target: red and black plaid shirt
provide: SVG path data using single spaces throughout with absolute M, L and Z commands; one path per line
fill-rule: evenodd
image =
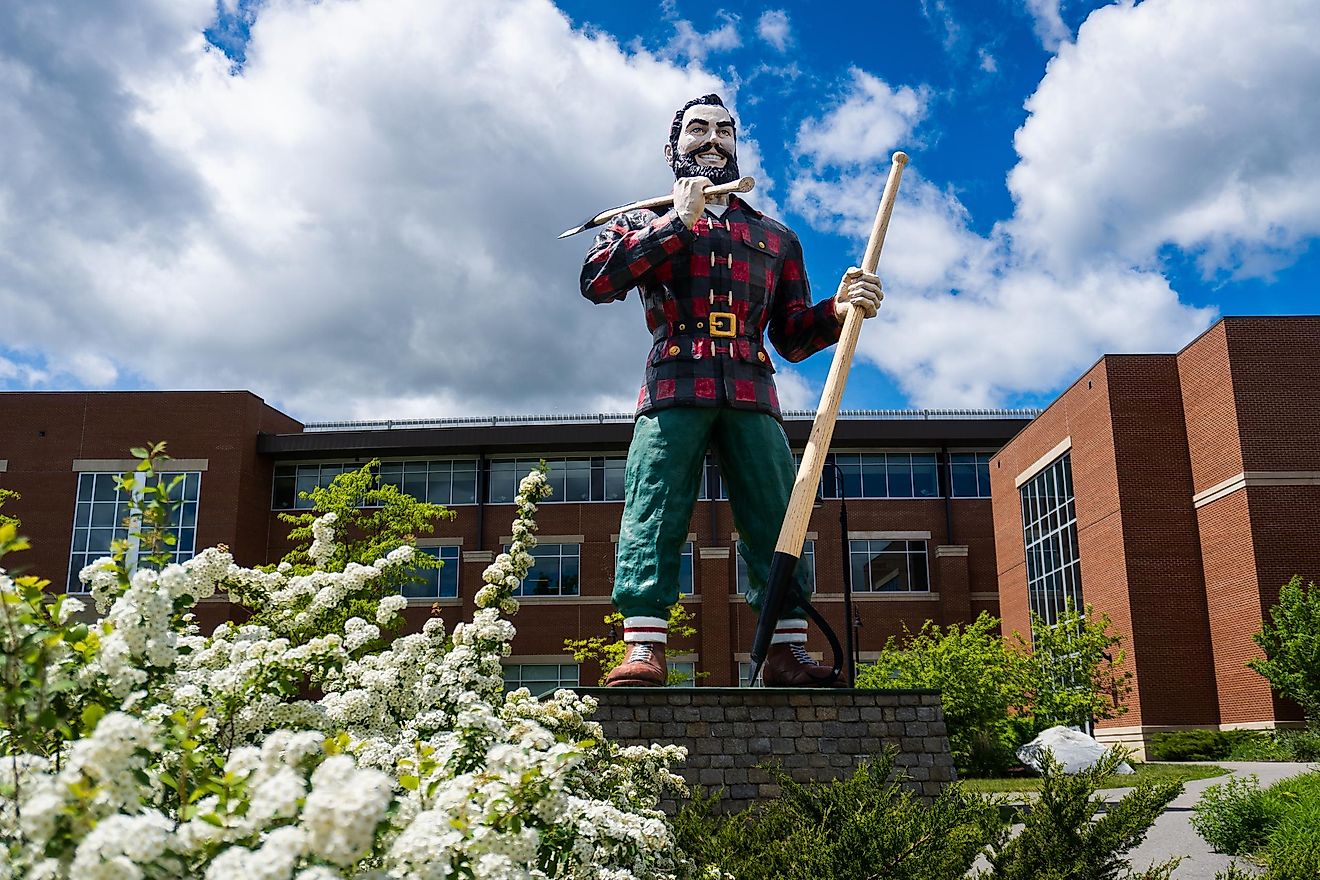
M 663 215 L 638 210 L 618 217 L 598 235 L 585 260 L 581 276 L 581 293 L 596 304 L 622 300 L 634 286 L 641 291 L 648 325 L 655 341 L 647 360 L 645 381 L 639 396 L 637 414 L 674 406 L 723 406 L 767 412 L 779 418 L 779 403 L 772 375 L 774 370 L 763 341 L 766 330 L 776 351 L 793 363 L 837 342 L 842 330 L 830 299 L 813 306 L 798 237 L 788 228 L 733 197 L 722 219 L 705 215 L 689 230 L 672 210 Z

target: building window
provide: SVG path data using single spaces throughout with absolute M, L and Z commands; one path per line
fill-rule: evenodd
M 136 514 L 134 499 L 141 499 L 145 486 L 146 474 L 135 474 L 136 482 L 131 494 L 117 487 L 118 473 L 80 473 L 79 477 L 67 587 L 69 593 L 87 592 L 78 575 L 82 568 L 100 558 L 111 556 L 111 543 L 118 539 L 127 539 Z M 201 472 L 163 473 L 156 476 L 168 486 L 178 477 L 183 477 L 170 491 L 170 499 L 178 504 L 171 512 L 165 529 L 174 535 L 175 545 L 163 548 L 174 564 L 183 562 L 195 556 L 195 540 Z M 127 563 L 131 566 L 135 563 L 136 548 L 130 546 Z
M 384 461 L 378 469 L 379 483 L 393 485 L 419 501 L 448 505 L 472 504 L 476 502 L 477 459 L 440 459 L 432 460 Z M 276 465 L 273 487 L 272 510 L 311 509 L 312 502 L 302 495 L 318 488 L 328 488 L 336 476 L 361 469 L 362 463 Z
M 868 540 L 849 540 L 852 589 L 856 592 L 929 592 L 927 545 L 925 540 Z
M 669 661 L 667 665 L 671 674 L 676 672 L 687 676 L 681 683 L 675 686 L 682 687 L 696 687 L 696 663 L 692 661 Z
M 764 687 L 761 677 L 759 677 L 753 682 L 749 683 L 748 679 L 752 672 L 753 664 L 749 661 L 740 661 L 738 664 L 738 676 L 737 687 Z
M 502 667 L 506 692 L 526 687 L 532 696 L 537 697 L 553 692 L 561 688 L 573 688 L 579 685 L 579 665 L 570 663 L 561 664 L 509 664 Z
M 683 544 L 681 553 L 678 578 L 680 596 L 692 596 L 694 592 L 694 547 L 693 542 L 689 541 Z M 620 544 L 616 541 L 614 548 L 615 571 L 617 571 Z
M 832 456 L 838 467 L 845 498 L 939 498 L 937 459 L 935 453 L 839 453 Z M 835 476 L 831 472 L 828 480 L 823 477 L 821 492 L 825 498 L 838 498 Z
M 1068 603 L 1080 610 L 1083 606 L 1070 454 L 1066 453 L 1020 488 L 1024 534 L 1029 608 L 1048 625 L 1054 625 Z
M 603 501 L 622 501 L 624 497 L 624 477 L 626 457 L 592 457 L 545 459 L 548 468 L 547 479 L 553 493 L 541 503 Z M 541 463 L 541 458 L 494 459 L 490 462 L 489 497 L 491 503 L 512 503 L 516 497 L 520 481 Z
M 417 569 L 414 574 L 422 580 L 406 584 L 402 590 L 402 595 L 411 599 L 441 599 L 458 597 L 459 562 L 460 547 L 455 546 L 444 546 L 440 547 L 416 547 L 416 553 L 428 555 L 441 561 L 442 565 L 438 568 Z
M 805 567 L 810 588 L 814 592 L 816 584 L 814 553 L 815 540 L 809 539 L 804 541 L 802 555 L 799 560 L 799 565 Z M 749 577 L 746 563 L 739 549 L 734 552 L 737 558 L 736 567 L 736 593 L 741 594 L 746 594 L 749 583 Z
M 975 452 L 971 453 L 949 453 L 949 484 L 951 497 L 987 498 L 991 497 L 989 477 L 989 463 L 992 453 Z
M 515 596 L 578 596 L 580 584 L 580 546 L 576 544 L 540 544 L 529 552 L 535 562 L 515 592 Z M 505 553 L 510 548 L 506 544 Z

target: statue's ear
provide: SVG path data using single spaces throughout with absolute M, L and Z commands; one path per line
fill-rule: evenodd
M 667 163 L 672 163 L 674 150 L 671 143 L 666 143 L 664 147 L 664 154 Z

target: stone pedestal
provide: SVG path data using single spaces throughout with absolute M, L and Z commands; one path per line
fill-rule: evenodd
M 722 810 L 738 810 L 779 794 L 779 786 L 765 767 L 778 764 L 796 781 L 827 780 L 850 775 L 860 763 L 892 746 L 897 752 L 895 765 L 907 785 L 929 802 L 955 775 L 938 691 L 830 689 L 694 688 L 634 689 L 577 688 L 577 692 L 599 700 L 596 717 L 610 739 L 622 745 L 676 744 L 688 748 L 688 761 L 679 770 L 690 786 L 723 790 Z

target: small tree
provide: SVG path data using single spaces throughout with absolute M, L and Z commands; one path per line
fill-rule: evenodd
M 21 499 L 21 495 L 14 490 L 0 489 L 0 508 L 8 501 Z M 11 524 L 17 527 L 20 525 L 18 518 L 0 512 L 0 526 Z
M 278 515 L 281 520 L 294 526 L 288 537 L 297 544 L 280 562 L 281 569 L 292 575 L 304 575 L 316 570 L 342 573 L 350 564 L 369 565 L 400 545 L 416 546 L 417 537 L 432 534 L 437 523 L 455 518 L 454 512 L 438 504 L 423 502 L 401 491 L 397 486 L 379 481 L 379 460 L 372 460 L 358 470 L 337 475 L 329 486 L 299 494 L 312 503 L 309 512 Z M 416 553 L 411 566 L 391 569 L 374 579 L 368 595 L 358 596 L 336 609 L 337 619 L 326 624 L 336 626 L 353 617 L 374 621 L 378 603 L 384 596 L 400 594 L 406 584 L 419 582 L 418 571 L 439 568 L 443 563 L 428 554 Z M 230 596 L 253 611 L 253 622 L 278 628 L 281 622 L 268 619 L 266 597 L 254 594 L 252 585 L 235 585 Z M 317 535 L 316 522 L 331 513 L 336 542 L 327 542 Z
M 1124 668 L 1125 654 L 1119 647 L 1122 638 L 1111 632 L 1112 620 L 1088 604 L 1082 613 L 1068 602 L 1053 625 L 1032 613 L 1033 645 L 1028 648 L 1020 635 L 1016 635 L 1021 651 L 1030 650 L 1032 679 L 1029 701 L 1033 723 L 1037 730 L 1053 724 L 1082 725 L 1089 720 L 1117 717 L 1127 712 L 1126 700 L 1132 689 L 1132 672 Z
M 596 636 L 585 639 L 565 639 L 563 648 L 579 663 L 591 661 L 598 662 L 602 671 L 599 683 L 603 685 L 609 672 L 622 663 L 627 651 L 627 645 L 619 640 Z M 669 608 L 668 623 L 668 634 L 676 639 L 689 639 L 695 636 L 698 630 L 692 625 L 694 619 L 679 602 Z M 681 685 L 693 679 L 693 675 L 670 668 L 667 682 L 669 686 Z M 617 611 L 604 617 L 604 623 L 614 628 L 621 628 L 623 624 L 623 615 Z M 700 672 L 694 677 L 699 678 L 707 677 L 709 673 Z
M 1009 717 L 1025 710 L 1024 701 L 1032 674 L 1024 655 L 1010 650 L 998 631 L 1000 620 L 983 611 L 973 623 L 962 626 L 955 624 L 943 629 L 928 619 L 917 634 L 906 631 L 901 640 L 890 637 L 876 662 L 859 670 L 858 686 L 870 688 L 934 688 L 942 691 L 943 710 L 955 762 L 964 772 L 976 774 L 1003 770 L 1011 760 L 1012 730 Z
M 1251 660 L 1246 665 L 1267 679 L 1276 692 L 1300 704 L 1311 727 L 1320 731 L 1320 591 L 1313 582 L 1305 588 L 1301 576 L 1294 576 L 1281 590 L 1277 604 L 1272 607 L 1261 632 L 1252 637 L 1265 653 L 1265 659 Z

